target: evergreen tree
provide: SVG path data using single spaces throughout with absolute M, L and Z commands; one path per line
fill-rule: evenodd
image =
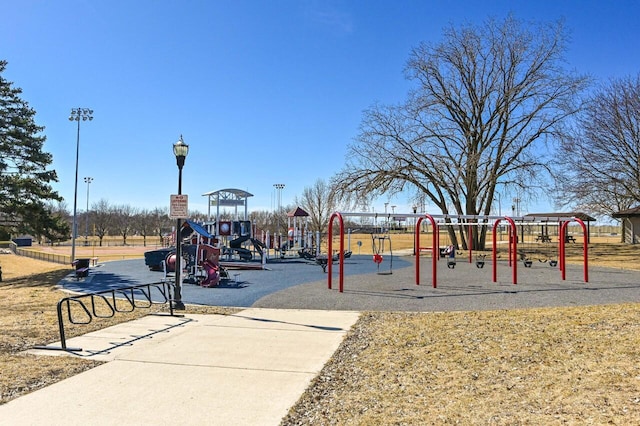
M 58 180 L 54 170 L 46 169 L 52 162 L 52 155 L 43 151 L 43 146 L 46 138 L 42 133 L 44 127 L 35 124 L 35 112 L 20 96 L 22 90 L 13 86 L 12 82 L 7 81 L 2 75 L 8 62 L 0 60 L 0 227 L 4 227 L 5 232 L 12 234 L 20 232 L 42 235 L 43 218 L 48 218 L 51 214 L 45 205 L 49 201 L 62 199 L 53 189 L 50 183 Z

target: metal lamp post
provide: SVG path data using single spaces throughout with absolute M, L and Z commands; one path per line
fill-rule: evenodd
M 415 255 L 416 253 L 416 237 L 415 239 L 416 229 L 417 219 L 415 216 L 413 219 L 414 230 L 413 228 L 414 235 L 413 242 L 413 250 L 412 254 Z M 413 214 L 415 215 L 417 212 L 417 205 L 414 204 L 412 207 Z
M 399 225 L 399 224 L 396 220 L 395 215 L 395 211 L 396 205 L 393 205 L 391 206 L 392 210 L 392 216 L 393 214 L 392 222 L 394 229 L 396 229 L 396 225 L 400 226 Z
M 181 248 L 182 244 L 181 229 L 182 220 L 178 217 L 176 228 L 176 252 L 175 275 L 175 286 L 174 309 L 179 310 L 184 310 L 186 305 L 182 302 L 181 289 L 182 280 L 181 275 L 182 270 L 181 261 Z M 185 144 L 181 135 L 179 140 L 173 145 L 173 150 L 179 171 L 178 186 L 178 195 L 182 195 L 182 171 L 189 148 L 188 144 Z
M 93 180 L 93 178 L 91 177 L 84 177 L 84 181 L 87 185 L 86 209 L 86 217 L 85 238 L 85 246 L 88 246 L 88 241 L 89 219 L 89 187 Z
M 277 233 L 281 233 L 280 225 L 280 221 L 281 203 L 282 191 L 285 187 L 285 184 L 279 183 L 273 184 L 273 185 L 276 190 L 277 200 Z
M 75 250 L 77 234 L 77 201 L 78 179 L 79 152 L 80 134 L 80 121 L 93 120 L 93 110 L 86 108 L 72 108 L 70 113 L 69 120 L 77 122 L 77 134 L 76 151 L 75 174 L 74 199 L 73 216 L 72 245 L 71 262 L 75 262 Z

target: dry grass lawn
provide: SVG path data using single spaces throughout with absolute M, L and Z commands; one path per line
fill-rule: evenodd
M 538 309 L 511 311 L 430 313 L 419 314 L 382 312 L 364 314 L 336 353 L 283 423 L 288 424 L 426 425 L 431 424 L 494 425 L 640 424 L 640 305 L 626 305 L 557 309 Z
M 365 312 L 330 361 L 284 420 L 282 424 L 350 424 L 369 425 L 392 424 L 492 424 L 497 425 L 640 424 L 640 304 L 479 312 L 420 313 Z M 70 357 L 37 357 L 22 352 L 36 344 L 46 344 L 58 340 L 55 304 L 65 295 L 53 286 L 71 268 L 11 255 L 0 255 L 4 281 L 0 285 L 0 385 L 1 403 L 92 367 L 97 363 Z M 640 248 L 610 243 L 595 243 L 590 248 L 590 265 L 640 269 Z M 94 325 L 97 329 L 149 313 L 142 310 L 129 317 L 123 316 Z M 569 245 L 569 261 L 579 262 L 581 244 Z M 228 311 L 214 307 L 201 308 L 200 312 L 224 313 Z M 87 332 L 87 326 L 79 330 L 70 330 L 69 336 Z M 20 271 L 31 270 L 36 274 L 25 278 Z
M 33 356 L 23 352 L 37 345 L 44 345 L 60 340 L 57 321 L 56 304 L 67 294 L 55 288 L 55 284 L 72 271 L 71 267 L 8 254 L 0 254 L 0 264 L 3 273 L 0 285 L 0 334 L 2 338 L 0 342 L 0 404 L 26 393 L 43 387 L 93 367 L 99 363 L 83 359 L 68 357 Z M 109 319 L 102 319 L 81 327 L 65 326 L 66 338 L 72 337 L 144 316 L 152 312 L 167 311 L 167 306 L 159 305 L 148 309 L 140 309 L 128 314 L 121 314 Z M 232 311 L 226 308 L 189 306 L 189 313 L 228 313 Z

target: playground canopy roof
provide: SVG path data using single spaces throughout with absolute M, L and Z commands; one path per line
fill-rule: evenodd
M 309 215 L 306 211 L 299 207 L 297 207 L 297 208 L 287 214 L 288 217 L 308 217 Z
M 213 238 L 213 236 L 206 231 L 203 227 L 195 222 L 192 221 L 187 219 L 184 224 L 183 227 L 187 226 L 191 228 L 193 232 L 195 232 L 206 238 Z
M 218 203 L 221 205 L 244 205 L 246 199 L 254 195 L 244 190 L 238 189 L 228 188 L 215 191 L 212 191 L 202 194 L 204 196 L 215 197 L 215 200 L 212 200 L 212 205 Z

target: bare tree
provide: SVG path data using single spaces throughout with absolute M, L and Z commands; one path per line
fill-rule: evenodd
M 112 207 L 107 200 L 101 199 L 97 202 L 92 204 L 92 209 L 96 234 L 99 239 L 99 246 L 102 246 L 104 237 L 112 226 L 114 219 L 114 213 Z
M 335 179 L 341 191 L 374 196 L 384 194 L 393 195 L 406 190 L 415 191 L 416 199 L 425 196 L 445 214 L 489 215 L 499 185 L 525 190 L 550 168 L 542 152 L 545 142 L 551 143 L 562 133 L 564 120 L 578 111 L 575 99 L 588 83 L 587 78 L 564 70 L 561 66 L 565 49 L 566 38 L 562 24 L 525 24 L 509 16 L 502 22 L 490 20 L 481 26 L 451 27 L 445 30 L 443 42 L 434 45 L 423 43 L 412 51 L 406 69 L 406 76 L 417 83 L 405 104 L 396 106 L 375 106 L 365 112 L 359 135 L 349 149 L 347 164 Z M 480 235 L 474 235 L 474 247 L 483 247 L 486 235 L 484 229 Z M 466 246 L 465 233 L 460 231 L 461 242 Z M 454 244 L 458 243 L 455 235 L 451 232 Z
M 127 236 L 131 233 L 134 228 L 134 218 L 137 213 L 137 209 L 129 205 L 121 205 L 114 208 L 114 227 L 123 238 L 123 245 L 127 246 Z
M 135 229 L 143 238 L 143 246 L 147 246 L 147 237 L 153 235 L 155 230 L 154 227 L 154 220 L 153 213 L 147 209 L 142 209 L 135 215 L 134 220 L 134 225 Z
M 160 239 L 164 244 L 164 234 L 168 233 L 172 230 L 172 226 L 175 226 L 175 222 L 169 218 L 169 209 L 165 207 L 163 208 L 157 208 L 150 212 L 148 219 L 151 223 L 151 227 L 155 233 Z
M 565 140 L 562 145 L 560 162 L 558 202 L 564 205 L 571 205 L 597 215 L 610 215 L 618 211 L 628 209 L 640 203 L 640 73 L 635 78 L 631 77 L 613 80 L 601 86 L 590 98 L 584 111 L 577 121 L 575 134 Z
M 296 203 L 302 207 L 309 215 L 309 230 L 313 232 L 319 232 L 324 233 L 327 229 L 330 216 L 338 209 L 339 203 L 339 199 L 335 192 L 334 188 L 328 183 L 322 179 L 318 179 L 312 186 L 304 188 L 300 199 L 296 198 Z
M 203 223 L 207 221 L 208 219 L 208 215 L 199 211 L 194 211 L 192 210 L 188 212 L 190 220 L 192 220 L 198 223 Z
M 273 212 L 265 210 L 255 210 L 249 213 L 249 218 L 252 222 L 259 230 L 264 231 L 269 231 L 272 235 L 275 231 L 275 220 L 273 216 Z

